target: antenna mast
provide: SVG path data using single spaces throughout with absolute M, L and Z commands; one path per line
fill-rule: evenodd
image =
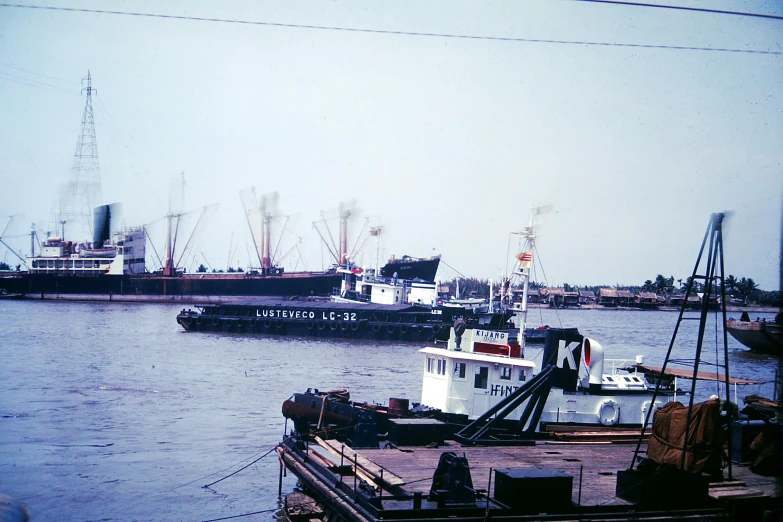
M 81 128 L 76 148 L 70 181 L 60 199 L 59 212 L 56 220 L 61 226 L 61 232 L 64 236 L 66 223 L 73 225 L 72 232 L 75 239 L 92 239 L 93 231 L 93 221 L 92 210 L 101 201 L 101 183 L 92 100 L 92 94 L 98 91 L 91 86 L 91 75 L 89 70 L 87 76 L 82 79 L 82 84 L 87 86 L 81 90 L 87 95 L 82 117 Z
M 547 209 L 544 207 L 532 207 L 530 213 L 528 226 L 522 229 L 522 231 L 515 233 L 525 239 L 523 251 L 516 256 L 518 261 L 514 273 L 522 276 L 523 280 L 523 293 L 520 314 L 520 325 L 519 342 L 523 354 L 525 346 L 525 334 L 528 306 L 530 271 L 532 267 L 532 258 L 535 246 L 535 242 L 536 234 L 534 226 L 534 216 L 540 214 Z

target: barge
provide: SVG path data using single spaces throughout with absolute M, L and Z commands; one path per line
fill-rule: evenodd
M 452 326 L 459 321 L 478 328 L 500 329 L 514 327 L 510 322 L 512 312 L 482 313 L 468 309 L 453 307 L 434 307 L 412 304 L 379 304 L 352 302 L 334 302 L 323 300 L 236 300 L 230 303 L 197 306 L 196 310 L 184 309 L 177 315 L 177 321 L 186 331 L 203 332 L 229 332 L 251 334 L 287 335 L 306 337 L 382 340 L 427 343 L 448 340 Z

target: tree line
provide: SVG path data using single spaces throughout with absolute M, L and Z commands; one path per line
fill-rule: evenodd
M 643 292 L 650 292 L 664 296 L 684 294 L 691 281 L 691 276 L 684 279 L 676 279 L 672 276 L 668 277 L 659 274 L 653 279 L 648 279 L 640 285 L 575 285 L 564 283 L 563 287 L 564 291 L 569 292 L 580 290 L 593 291 L 597 296 L 600 289 L 610 287 L 630 291 L 635 294 Z M 728 298 L 739 299 L 748 304 L 780 305 L 781 301 L 780 291 L 767 291 L 759 289 L 759 285 L 751 278 L 742 277 L 738 278 L 733 275 L 728 275 L 724 280 L 725 291 Z M 455 278 L 450 281 L 441 284 L 447 286 L 451 295 L 455 295 L 458 280 L 459 281 L 460 297 L 476 297 L 489 298 L 489 280 L 477 278 Z M 530 281 L 529 286 L 530 293 L 547 287 L 546 283 Z M 704 283 L 700 281 L 693 281 L 692 292 L 700 293 L 704 292 Z M 719 295 L 720 285 L 712 290 Z M 521 290 L 521 285 L 514 285 L 512 289 Z M 499 285 L 495 284 L 494 288 L 496 293 Z

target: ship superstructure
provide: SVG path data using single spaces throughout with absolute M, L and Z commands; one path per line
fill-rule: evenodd
M 41 247 L 39 255 L 26 257 L 30 274 L 88 275 L 92 276 L 103 275 L 142 274 L 146 272 L 145 259 L 146 236 L 142 227 L 116 232 L 111 240 L 98 247 L 93 243 L 79 243 L 65 240 L 59 237 L 51 237 L 45 240 Z

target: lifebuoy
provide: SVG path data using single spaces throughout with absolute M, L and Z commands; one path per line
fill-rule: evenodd
M 313 329 L 315 325 L 313 321 L 308 321 L 306 326 L 308 330 L 312 330 Z
M 392 324 L 389 324 L 386 329 L 389 334 L 393 334 L 395 332 L 396 328 L 396 326 Z
M 618 403 L 610 399 L 602 402 L 598 407 L 597 414 L 598 419 L 601 424 L 607 426 L 611 426 L 618 423 L 620 411 Z
M 334 321 L 330 323 L 330 331 L 331 329 L 333 331 L 337 329 L 338 325 L 336 321 Z
M 357 322 L 353 322 L 349 324 L 352 331 L 357 331 L 359 328 L 359 323 Z
M 319 330 L 323 330 L 325 329 L 326 325 L 324 322 L 320 321 L 318 323 L 318 328 Z
M 346 331 L 348 328 L 348 323 L 344 321 L 343 320 L 340 324 L 340 326 L 341 330 Z
M 376 323 L 375 322 L 372 326 L 373 332 L 378 333 L 381 329 L 381 328 L 380 324 Z
M 271 320 L 265 320 L 264 323 L 264 327 L 268 329 L 270 328 L 272 324 Z
M 401 334 L 405 334 L 408 332 L 409 328 L 407 325 L 400 325 L 400 332 Z

